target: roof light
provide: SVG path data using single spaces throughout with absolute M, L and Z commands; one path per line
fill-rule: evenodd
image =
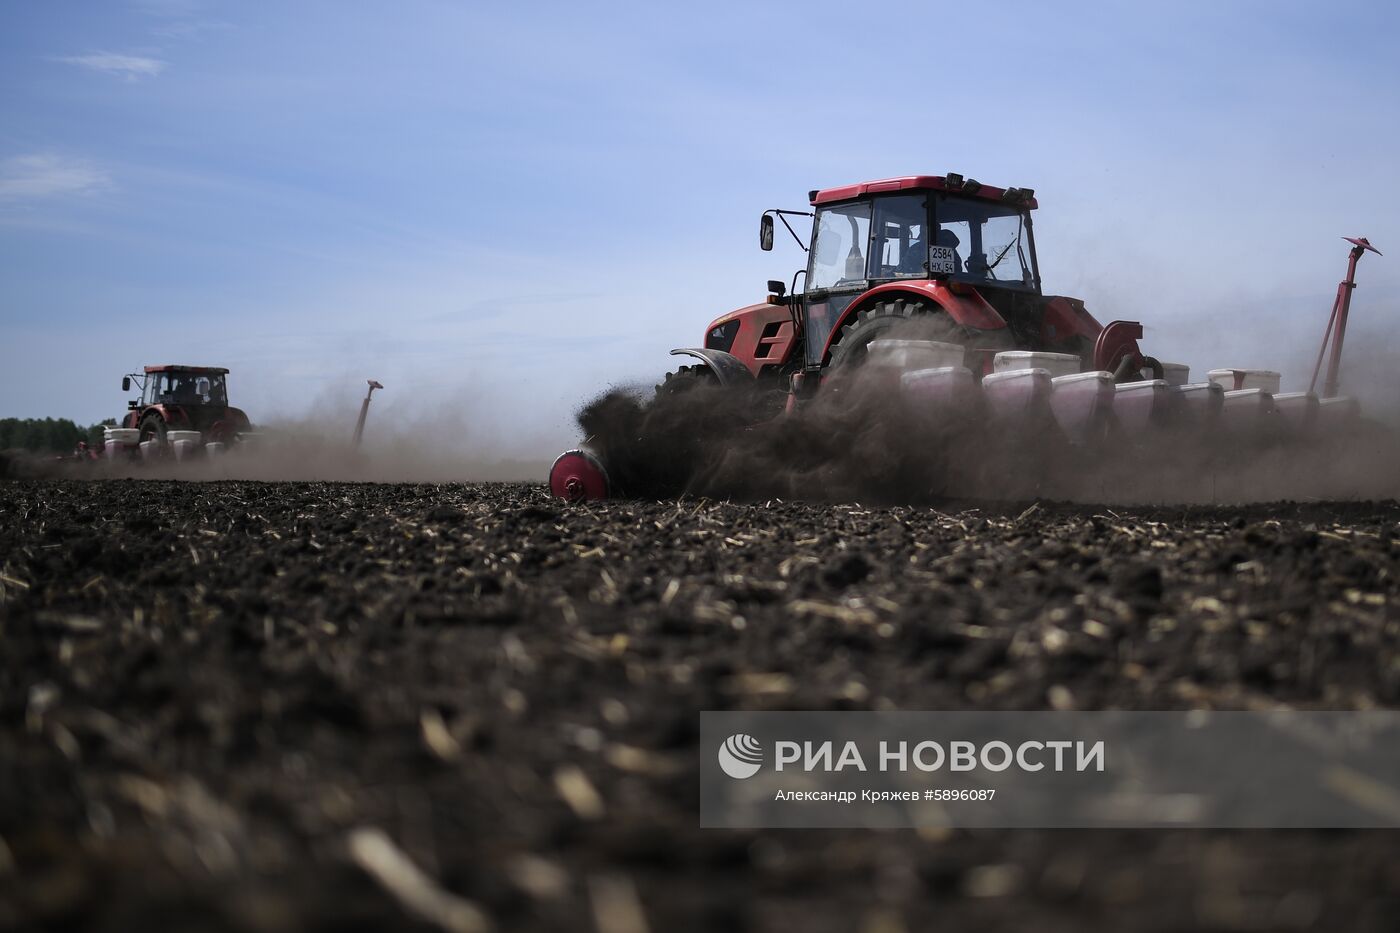
M 962 188 L 964 183 L 964 179 L 962 175 L 958 173 L 950 172 L 945 175 L 945 187 L 950 190 L 957 190 Z
M 1034 199 L 1035 191 L 1033 188 L 1022 188 L 1021 193 L 1022 201 L 1028 203 Z
M 964 183 L 962 189 L 964 193 L 971 194 L 975 194 L 981 189 L 982 185 L 974 179 L 968 178 Z
M 1001 201 L 1013 203 L 1021 200 L 1021 190 L 1015 187 L 1011 187 L 1004 190 L 1001 196 Z

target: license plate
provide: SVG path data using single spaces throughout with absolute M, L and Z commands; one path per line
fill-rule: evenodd
M 931 275 L 951 275 L 957 272 L 955 251 L 952 247 L 932 246 L 929 250 L 928 268 Z

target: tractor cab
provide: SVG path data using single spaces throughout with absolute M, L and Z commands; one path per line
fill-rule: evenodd
M 145 405 L 227 406 L 226 372 L 207 368 L 191 369 L 169 368 L 149 374 L 142 394 L 141 403 Z
M 807 369 L 820 369 L 831 360 L 832 342 L 851 313 L 883 294 L 891 301 L 899 291 L 930 309 L 944 309 L 956 322 L 982 330 L 1007 330 L 998 346 L 1034 344 L 1040 327 L 1041 287 L 1030 215 L 1036 204 L 1032 189 L 994 188 L 951 174 L 947 176 L 915 176 L 810 192 L 814 215 L 803 291 L 790 297 L 805 319 Z
M 251 428 L 246 413 L 229 405 L 226 378 L 229 370 L 222 367 L 174 365 L 145 366 L 143 372 L 127 374 L 122 381 L 123 391 L 131 391 L 134 382 L 140 397 L 128 401 L 128 411 L 122 427 L 140 429 L 142 440 L 163 439 L 167 430 L 199 431 L 212 440 L 227 441 Z
M 812 243 L 805 291 L 840 290 L 892 281 L 927 279 L 959 283 L 979 288 L 1002 288 L 1038 293 L 1040 285 L 1029 212 L 1034 205 L 1031 193 L 1010 188 L 1012 196 L 980 197 L 934 189 L 848 196 L 849 188 L 816 193 Z

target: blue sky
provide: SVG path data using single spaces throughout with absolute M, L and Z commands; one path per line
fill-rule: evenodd
M 574 407 L 610 382 L 653 381 L 670 365 L 669 348 L 698 343 L 708 319 L 758 297 L 768 277 L 788 278 L 802 260 L 796 247 L 757 251 L 757 214 L 771 206 L 803 207 L 807 189 L 899 174 L 959 171 L 993 184 L 1035 186 L 1042 201 L 1036 229 L 1047 291 L 1083 297 L 1100 319 L 1143 319 L 1149 352 L 1196 366 L 1270 365 L 1303 382 L 1346 256 L 1341 234 L 1364 234 L 1393 255 L 1363 263 L 1351 341 L 1360 368 L 1394 354 L 1400 275 L 1400 66 L 1394 53 L 1400 16 L 1386 3 L 1323 10 L 1314 3 L 904 4 L 897 12 L 839 4 L 501 4 L 432 2 L 0 1 L 0 416 L 65 416 L 88 422 L 121 411 L 120 375 L 151 361 L 230 365 L 231 391 L 257 421 L 346 407 L 371 375 L 385 383 L 382 415 L 408 422 L 452 410 L 451 429 L 506 454 L 567 445 Z

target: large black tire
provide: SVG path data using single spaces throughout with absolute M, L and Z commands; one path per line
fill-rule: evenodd
M 674 372 L 668 372 L 660 385 L 655 386 L 656 397 L 674 396 L 702 386 L 711 386 L 717 384 L 715 375 L 706 365 L 686 365 L 680 367 Z
M 915 321 L 919 322 L 917 338 L 960 344 L 970 348 L 1015 349 L 1015 343 L 1007 329 L 982 331 L 959 324 L 945 311 L 931 304 L 914 299 L 897 298 L 877 303 L 862 310 L 842 327 L 829 352 L 828 368 L 859 366 L 864 362 L 870 343 L 877 339 L 890 336 L 895 329 Z
M 767 382 L 745 382 L 740 385 L 724 387 L 726 391 L 741 393 L 730 397 L 734 401 L 722 403 L 727 418 L 743 424 L 756 424 L 777 416 L 783 411 L 787 398 L 787 386 L 773 379 Z M 662 383 L 655 387 L 655 400 L 674 399 L 699 389 L 719 389 L 721 385 L 714 371 L 704 365 L 686 365 L 666 375 Z
M 166 433 L 166 424 L 164 419 L 154 412 L 150 412 L 143 417 L 139 426 L 139 441 L 157 440 L 163 446 L 165 441 Z

